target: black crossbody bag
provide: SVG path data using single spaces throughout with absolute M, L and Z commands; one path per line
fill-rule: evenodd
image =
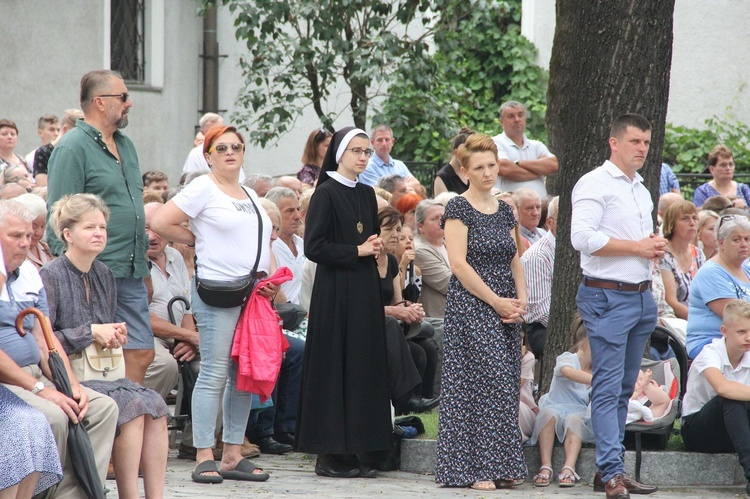
M 210 306 L 220 308 L 232 308 L 244 305 L 255 286 L 257 282 L 257 270 L 261 256 L 263 235 L 262 217 L 257 206 L 244 188 L 243 189 L 257 214 L 258 224 L 258 249 L 254 266 L 250 274 L 238 280 L 224 281 L 199 278 L 198 271 L 197 254 L 195 258 L 195 271 L 194 275 L 197 293 L 203 302 Z

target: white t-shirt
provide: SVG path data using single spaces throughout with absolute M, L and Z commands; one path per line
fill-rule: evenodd
M 197 273 L 200 278 L 219 280 L 235 280 L 247 275 L 253 268 L 259 247 L 258 238 L 258 221 L 256 212 L 250 199 L 239 200 L 231 197 L 222 192 L 209 176 L 203 176 L 194 180 L 175 196 L 174 203 L 190 218 L 190 228 L 196 238 L 196 252 L 198 263 Z M 257 195 L 252 189 L 244 188 L 256 205 L 261 215 L 263 228 L 263 241 L 260 245 L 261 255 L 257 271 L 270 272 L 270 240 L 272 224 L 264 209 L 258 201 Z
M 693 361 L 690 368 L 687 383 L 687 391 L 684 397 L 682 415 L 684 417 L 697 412 L 717 394 L 706 378 L 703 373 L 708 368 L 717 368 L 727 380 L 737 382 L 747 386 L 750 385 L 750 353 L 745 353 L 736 368 L 732 367 L 728 357 L 724 336 L 714 339 L 711 343 L 704 346 L 700 353 Z
M 203 153 L 203 144 L 192 149 L 188 155 L 185 163 L 183 167 L 183 173 L 190 173 L 194 172 L 205 173 L 209 173 L 210 169 Z M 243 170 L 241 168 L 239 179 L 240 182 L 244 181 L 246 177 Z
M 295 256 L 285 242 L 278 238 L 272 244 L 272 249 L 276 259 L 278 267 L 286 266 L 293 272 L 293 280 L 281 284 L 281 288 L 289 301 L 299 305 L 299 298 L 302 281 L 302 271 L 305 260 L 303 239 L 294 233 L 292 240 L 296 248 L 297 256 Z
M 506 159 L 512 162 L 528 160 L 536 160 L 545 157 L 554 157 L 542 142 L 529 139 L 524 135 L 523 147 L 519 147 L 504 132 L 492 138 L 498 149 L 498 159 Z M 520 188 L 530 188 L 538 192 L 541 199 L 547 198 L 547 193 L 545 183 L 545 177 L 541 176 L 533 180 L 517 182 L 506 179 L 499 176 L 495 186 L 505 192 L 510 191 L 514 191 Z

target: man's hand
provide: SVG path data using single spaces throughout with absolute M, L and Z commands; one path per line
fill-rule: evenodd
M 173 354 L 174 358 L 182 362 L 189 362 L 193 360 L 197 357 L 197 349 L 192 345 L 188 343 L 182 342 L 176 342 L 174 347 Z
M 638 256 L 649 259 L 661 259 L 665 254 L 667 247 L 667 240 L 654 234 L 650 234 L 650 236 L 641 240 L 636 243 L 636 251 Z
M 81 411 L 79 404 L 75 400 L 68 397 L 52 388 L 46 387 L 38 392 L 37 391 L 37 396 L 49 401 L 61 408 L 73 423 L 79 423 L 79 414 Z M 87 397 L 86 399 L 86 405 L 87 403 Z
M 81 421 L 88 412 L 89 404 L 88 394 L 79 383 L 72 387 L 73 399 L 77 401 L 79 409 L 78 417 Z

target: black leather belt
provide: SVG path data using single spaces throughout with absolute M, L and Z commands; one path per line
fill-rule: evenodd
M 628 283 L 609 280 L 596 279 L 584 276 L 583 280 L 584 286 L 621 291 L 632 291 L 643 292 L 650 288 L 651 281 L 646 280 L 639 283 Z

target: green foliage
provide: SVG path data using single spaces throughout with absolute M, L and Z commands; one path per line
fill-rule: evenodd
M 220 0 L 202 0 L 205 8 L 220 3 L 227 6 L 235 18 L 236 38 L 246 44 L 248 52 L 239 62 L 246 82 L 238 98 L 238 111 L 232 119 L 248 124 L 250 142 L 264 146 L 291 130 L 296 120 L 308 106 L 312 106 L 324 126 L 331 129 L 333 121 L 344 111 L 350 110 L 355 124 L 364 129 L 370 102 L 380 86 L 385 87 L 395 69 L 404 64 L 420 68 L 428 47 L 426 41 L 430 38 L 437 23 L 432 13 L 441 11 L 450 0 Z
M 707 173 L 707 155 L 716 145 L 723 144 L 732 150 L 738 171 L 746 172 L 750 164 L 750 126 L 727 117 L 715 116 L 705 121 L 705 128 L 700 129 L 674 125 L 667 123 L 665 133 L 665 141 L 663 149 L 663 161 L 671 165 L 674 172 L 679 173 Z
M 419 68 L 403 65 L 388 89 L 388 97 L 380 113 L 372 121 L 389 123 L 398 139 L 393 154 L 404 160 L 431 161 L 446 159 L 450 153 L 450 141 L 462 126 L 468 126 L 478 132 L 493 134 L 500 133 L 497 114 L 500 103 L 510 99 L 522 102 L 527 106 L 529 135 L 546 140 L 545 124 L 547 72 L 534 64 L 536 49 L 520 32 L 521 0 L 506 1 L 487 0 L 456 3 L 441 13 L 441 23 L 434 36 L 436 53 Z

